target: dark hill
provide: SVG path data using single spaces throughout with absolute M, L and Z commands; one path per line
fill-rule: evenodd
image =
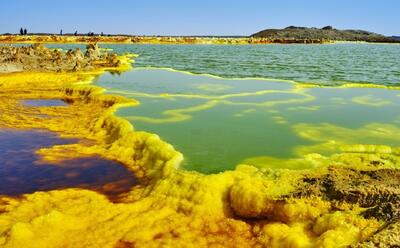
M 400 36 L 392 36 L 393 39 L 400 41 Z
M 290 26 L 283 29 L 267 29 L 251 35 L 251 37 L 263 38 L 274 39 L 293 39 L 297 40 L 306 39 L 320 40 L 343 41 L 355 41 L 378 42 L 396 42 L 396 39 L 375 33 L 362 30 L 341 30 L 335 29 L 331 26 L 327 26 L 320 29 L 316 28 L 298 27 L 294 26 Z

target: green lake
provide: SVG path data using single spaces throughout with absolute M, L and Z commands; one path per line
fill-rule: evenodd
M 346 145 L 365 144 L 373 144 L 393 146 L 400 146 L 400 91 L 374 88 L 323 87 L 304 87 L 292 82 L 282 82 L 253 78 L 229 79 L 206 75 L 196 75 L 185 72 L 163 69 L 136 68 L 128 72 L 117 75 L 106 74 L 98 79 L 96 84 L 107 89 L 107 93 L 123 95 L 140 101 L 140 106 L 122 108 L 116 114 L 131 121 L 135 129 L 157 134 L 184 154 L 185 160 L 182 167 L 189 170 L 211 173 L 232 169 L 239 163 L 248 163 L 259 167 L 270 166 L 279 166 L 279 161 L 303 156 L 314 153 L 329 155 L 339 151 Z

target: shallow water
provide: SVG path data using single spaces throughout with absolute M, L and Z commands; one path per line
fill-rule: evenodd
M 136 129 L 158 134 L 186 156 L 183 168 L 209 173 L 233 169 L 238 163 L 246 163 L 261 167 L 274 165 L 271 160 L 295 158 L 314 153 L 329 155 L 339 151 L 342 146 L 360 144 L 374 144 L 394 146 L 400 146 L 399 128 L 400 118 L 400 92 L 395 90 L 364 88 L 297 88 L 296 84 L 255 79 L 226 79 L 207 76 L 192 75 L 187 73 L 161 69 L 149 69 L 137 68 L 120 76 L 104 75 L 96 83 L 106 88 L 108 93 L 114 93 L 137 99 L 142 103 L 138 106 L 120 109 L 116 114 L 130 120 Z
M 292 80 L 300 82 L 308 82 L 326 85 L 336 85 L 348 82 L 391 85 L 400 83 L 400 44 L 357 44 L 344 43 L 340 44 L 312 45 L 291 44 L 287 45 L 276 44 L 264 45 L 156 45 L 102 44 L 101 47 L 110 48 L 119 53 L 134 53 L 139 55 L 134 66 L 141 67 L 149 66 L 156 67 L 166 67 L 198 73 L 205 73 L 227 77 L 257 77 Z M 78 47 L 84 48 L 83 45 L 58 45 L 50 45 L 50 47 L 62 47 L 66 49 Z
M 0 129 L 0 194 L 13 195 L 73 187 L 96 190 L 112 197 L 129 190 L 137 181 L 130 171 L 118 163 L 97 157 L 93 157 L 72 159 L 55 164 L 44 162 L 39 162 L 40 158 L 34 152 L 40 148 L 61 144 L 75 143 L 77 140 L 69 139 L 62 139 L 50 132 L 39 130 L 23 130 Z
M 22 103 L 24 105 L 35 107 L 42 107 L 59 106 L 67 106 L 67 103 L 59 99 L 48 99 L 44 100 L 40 99 L 30 99 L 28 100 L 23 100 Z

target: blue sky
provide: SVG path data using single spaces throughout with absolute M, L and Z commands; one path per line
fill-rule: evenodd
M 88 32 L 121 33 L 143 35 L 248 35 L 266 28 L 282 28 L 290 25 L 316 27 L 331 25 L 340 29 L 355 28 L 367 30 L 388 35 L 400 35 L 400 0 L 315 0 L 303 1 L 277 0 L 271 1 L 261 0 L 117 0 L 6 0 L 1 2 L 0 27 L 0 33 L 17 33 L 20 27 L 26 27 L 29 32 L 53 32 L 58 33 L 61 28 L 66 32 Z

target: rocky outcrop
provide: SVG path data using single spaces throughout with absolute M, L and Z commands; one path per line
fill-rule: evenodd
M 40 44 L 35 44 L 30 46 L 24 46 L 18 47 L 9 45 L 0 47 L 0 72 L 34 71 L 42 71 L 50 72 L 92 70 L 94 66 L 105 67 L 117 67 L 120 65 L 120 61 L 115 53 L 103 53 L 96 44 L 91 44 L 87 45 L 85 54 L 78 48 L 73 50 L 71 49 L 65 52 L 58 49 L 49 49 Z

